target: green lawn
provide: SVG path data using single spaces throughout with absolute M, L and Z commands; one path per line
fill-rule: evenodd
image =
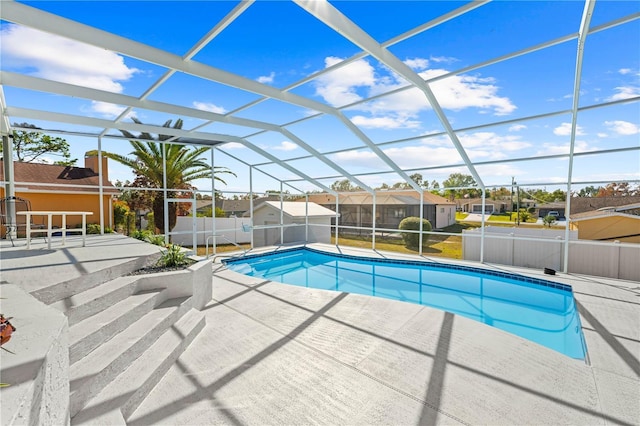
M 423 248 L 423 254 L 427 256 L 435 256 L 456 259 L 462 259 L 462 237 L 457 235 L 446 235 L 430 234 L 427 242 Z M 419 254 L 418 248 L 407 248 L 402 239 L 394 239 L 383 237 L 376 237 L 376 250 L 413 254 Z M 358 236 L 352 235 L 340 235 L 339 242 L 340 245 L 370 249 L 372 247 L 371 242 L 371 237 Z M 478 225 L 460 223 L 442 230 L 449 233 L 461 233 L 462 229 L 473 228 Z M 331 244 L 335 244 L 335 237 L 332 236 Z
M 222 253 L 235 251 L 239 251 L 241 249 L 235 245 L 229 244 L 223 245 L 217 245 L 217 254 Z M 197 246 L 197 255 L 201 256 L 205 256 L 207 255 L 205 246 Z M 244 244 L 240 244 L 241 247 L 246 250 L 250 250 L 251 248 L 249 242 Z M 212 255 L 213 249 L 210 245 L 209 250 L 209 255 Z

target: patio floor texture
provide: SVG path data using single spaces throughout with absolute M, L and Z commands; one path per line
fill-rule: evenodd
M 640 283 L 558 273 L 552 280 L 573 285 L 590 359 L 586 364 L 526 340 L 466 318 L 427 307 L 378 298 L 285 285 L 236 274 L 217 262 L 214 266 L 212 300 L 204 309 L 207 325 L 130 418 L 128 424 L 230 424 L 239 425 L 272 424 L 616 424 L 640 424 Z M 57 274 L 48 273 L 49 277 L 80 273 L 98 262 L 94 255 L 127 258 L 127 250 L 142 250 L 138 243 L 124 244 L 122 238 L 90 237 L 85 248 L 69 246 L 25 259 L 11 255 L 15 250 L 2 245 L 2 281 L 34 287 L 43 279 L 42 268 L 54 268 L 55 259 L 66 259 Z M 313 247 L 371 256 L 414 258 L 410 256 L 323 245 Z M 494 265 L 476 265 L 550 279 L 540 271 Z

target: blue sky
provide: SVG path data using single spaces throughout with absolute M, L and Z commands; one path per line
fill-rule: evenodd
M 429 83 L 453 129 L 473 129 L 456 133 L 472 162 L 489 162 L 476 167 L 485 184 L 509 186 L 512 176 L 523 185 L 551 184 L 567 181 L 568 159 L 537 159 L 535 157 L 569 153 L 571 113 L 535 119 L 525 118 L 572 108 L 577 43 L 575 38 L 545 49 Z M 360 100 L 408 85 L 404 79 L 369 55 L 347 65 L 293 88 L 290 92 L 335 107 L 349 106 L 341 111 L 400 167 L 421 173 L 426 180 L 442 182 L 452 172 L 470 173 L 465 167 L 437 168 L 463 162 L 423 94 L 415 87 L 366 102 Z M 281 89 L 362 51 L 358 47 L 293 3 L 284 1 L 256 1 L 195 56 L 192 60 Z M 584 4 L 578 1 L 495 1 L 391 46 L 388 50 L 426 80 L 578 32 Z M 4 21 L 1 22 L 2 70 L 139 97 L 167 70 L 160 66 Z M 170 2 L 40 1 L 23 3 L 181 56 L 236 6 L 237 2 L 219 1 Z M 580 108 L 640 96 L 640 18 L 590 35 L 586 41 L 579 104 Z M 288 130 L 352 174 L 378 172 L 360 179 L 372 186 L 400 181 L 400 177 L 366 147 L 364 143 L 334 117 L 325 115 L 288 126 Z M 394 37 L 466 4 L 466 2 L 400 1 L 342 1 L 330 3 L 383 46 Z M 640 146 L 640 105 L 637 101 L 580 111 L 574 152 L 583 153 Z M 148 99 L 225 114 L 261 98 L 257 94 L 177 72 Z M 216 122 L 199 130 L 242 137 L 282 159 L 296 159 L 291 165 L 314 177 L 339 174 L 313 157 L 286 136 L 272 131 L 249 137 L 259 130 Z M 4 86 L 4 95 L 9 106 L 51 110 L 113 120 L 124 107 Z M 574 158 L 573 179 L 578 182 L 640 180 L 640 150 L 581 156 Z M 234 114 L 234 116 L 283 125 L 313 115 L 309 109 L 269 99 Z M 590 28 L 639 12 L 640 4 L 635 1 L 597 1 Z M 223 190 L 248 192 L 248 167 L 218 151 L 215 164 L 228 167 L 238 174 Z M 220 149 L 252 165 L 270 161 L 234 143 Z M 158 124 L 178 117 L 147 110 L 132 111 L 143 123 Z M 95 139 L 69 136 L 75 158 L 96 147 Z M 278 182 L 255 171 L 254 190 L 280 189 Z M 273 164 L 261 168 L 281 180 L 298 179 L 293 173 Z M 110 179 L 131 179 L 127 168 L 110 162 Z M 128 143 L 104 141 L 103 149 L 127 154 Z M 184 116 L 186 130 L 201 125 L 204 121 Z M 317 189 L 314 185 L 296 181 L 295 186 L 303 190 Z M 59 123 L 35 122 L 45 128 L 61 128 Z M 69 124 L 68 129 L 101 131 Z M 211 183 L 199 182 L 198 187 L 205 190 Z M 329 186 L 336 177 L 323 180 Z

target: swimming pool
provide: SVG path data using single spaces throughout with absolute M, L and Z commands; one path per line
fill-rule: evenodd
M 445 265 L 422 261 L 374 259 L 338 254 L 331 254 L 307 248 L 296 248 L 263 254 L 245 256 L 223 261 L 229 269 L 247 275 L 294 285 L 381 297 L 429 306 L 467 317 L 514 334 L 543 345 L 576 359 L 585 359 L 585 347 L 579 318 L 570 286 L 549 281 L 512 274 L 463 266 Z

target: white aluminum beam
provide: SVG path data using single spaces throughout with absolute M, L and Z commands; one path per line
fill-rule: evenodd
M 190 60 L 203 48 L 220 33 L 232 22 L 246 10 L 255 0 L 241 0 L 241 2 L 230 12 L 189 50 L 183 57 L 183 60 Z M 142 94 L 139 99 L 142 100 L 146 99 L 175 73 L 175 70 L 168 70 Z M 130 112 L 132 108 L 128 106 L 113 122 L 118 122 L 125 118 Z M 108 129 L 104 129 L 101 135 L 107 134 Z
M 80 97 L 97 101 L 156 111 L 165 112 L 171 114 L 214 121 L 219 121 L 231 124 L 261 129 L 280 133 L 289 138 L 316 158 L 367 190 L 372 191 L 366 184 L 354 177 L 341 167 L 293 134 L 288 130 L 274 124 L 245 118 L 233 117 L 211 112 L 159 102 L 139 99 L 134 97 L 96 89 L 92 89 L 64 83 L 3 71 L 0 75 L 0 82 L 10 86 L 74 97 Z M 110 128 L 124 128 L 121 123 L 111 123 Z M 195 133 L 191 130 L 181 130 L 188 133 L 184 137 L 194 137 Z M 171 134 L 162 129 L 162 134 Z
M 394 55 L 375 41 L 371 36 L 351 21 L 333 6 L 326 1 L 316 0 L 294 0 L 295 3 L 350 41 L 369 53 L 374 57 L 414 85 L 424 93 L 431 106 L 472 175 L 480 187 L 484 190 L 484 184 L 458 138 L 440 105 L 428 84 L 421 77 Z M 409 183 L 413 181 L 409 178 Z
M 282 91 L 278 89 L 232 73 L 194 61 L 184 61 L 180 56 L 86 25 L 16 2 L 3 2 L 0 18 L 4 20 L 40 30 L 52 34 L 78 41 L 141 60 L 208 80 L 213 81 L 295 105 L 329 114 L 335 114 L 335 109 L 325 104 L 294 94 Z
M 566 198 L 566 216 L 567 224 L 565 232 L 564 261 L 563 268 L 563 272 L 567 273 L 568 269 L 569 245 L 569 228 L 571 209 L 571 184 L 573 168 L 573 163 L 579 104 L 580 91 L 584 49 L 595 4 L 595 0 L 586 0 L 581 21 L 577 46 L 575 75 L 574 82 L 570 144 Z

